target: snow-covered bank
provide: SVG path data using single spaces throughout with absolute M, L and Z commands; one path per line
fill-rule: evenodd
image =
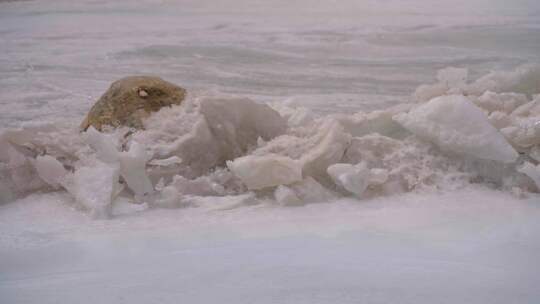
M 17 203 L 0 206 L 0 302 L 11 303 L 175 303 L 179 301 L 189 303 L 359 303 L 534 303 L 540 296 L 537 285 L 540 278 L 538 256 L 540 249 L 540 207 L 536 199 L 519 200 L 502 192 L 477 188 L 443 195 L 407 195 L 361 202 L 350 200 L 292 208 L 281 208 L 269 205 L 219 211 L 197 208 L 169 210 L 157 209 L 143 214 L 118 217 L 114 220 L 92 220 L 65 204 L 66 196 L 61 194 L 33 195 Z

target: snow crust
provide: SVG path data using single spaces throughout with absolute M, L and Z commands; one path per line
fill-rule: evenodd
M 318 116 L 303 107 L 296 108 L 289 103 L 260 104 L 246 98 L 203 93 L 191 94 L 183 105 L 161 110 L 144 120 L 144 130 L 137 131 L 121 128 L 99 132 L 92 128 L 82 134 L 74 126 L 49 125 L 28 125 L 18 129 L 3 130 L 0 136 L 0 187 L 4 190 L 0 198 L 4 203 L 37 191 L 67 191 L 77 203 L 96 217 L 114 217 L 114 210 L 120 213 L 136 212 L 155 207 L 171 208 L 197 206 L 207 197 L 246 197 L 231 205 L 235 207 L 269 201 L 284 205 L 300 205 L 350 196 L 362 199 L 408 192 L 458 189 L 476 183 L 486 184 L 522 197 L 539 191 L 537 164 L 540 158 L 540 100 L 530 85 L 537 80 L 536 67 L 520 67 L 516 71 L 491 73 L 469 84 L 467 69 L 445 68 L 437 74 L 438 83 L 421 86 L 415 93 L 419 103 L 407 103 L 384 110 Z M 517 91 L 506 92 L 509 87 Z

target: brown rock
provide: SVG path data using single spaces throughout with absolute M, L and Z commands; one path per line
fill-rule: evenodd
M 163 80 L 159 77 L 141 76 L 129 76 L 116 81 L 111 86 L 90 110 L 85 119 L 81 124 L 81 129 L 85 131 L 88 127 L 92 126 L 98 130 L 102 130 L 103 126 L 108 125 L 113 127 L 126 126 L 138 129 L 143 129 L 142 120 L 153 112 L 160 110 L 163 107 L 174 105 L 179 105 L 184 100 L 186 93 L 185 89 Z

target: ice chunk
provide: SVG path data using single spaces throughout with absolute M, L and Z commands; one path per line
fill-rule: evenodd
M 533 100 L 516 108 L 511 114 L 512 116 L 517 117 L 527 117 L 536 116 L 534 117 L 540 116 L 540 95 Z
M 258 104 L 246 98 L 208 98 L 200 99 L 200 112 L 205 118 L 214 137 L 214 141 L 221 143 L 221 152 L 225 160 L 231 160 L 237 157 L 244 155 L 249 147 L 256 144 L 259 137 L 268 140 L 284 133 L 287 127 L 287 122 L 274 110 L 268 106 L 263 104 Z
M 470 94 L 480 95 L 486 91 L 501 92 L 510 92 L 521 93 L 529 95 L 540 93 L 540 88 L 539 84 L 540 80 L 540 65 L 527 65 L 516 68 L 516 70 L 507 72 L 492 72 L 480 78 L 468 86 L 467 92 Z
M 302 180 L 302 168 L 299 162 L 288 157 L 271 154 L 263 156 L 258 156 L 250 155 L 235 159 L 234 161 L 227 161 L 227 167 L 250 189 L 259 189 L 281 185 L 286 185 Z
M 476 105 L 485 110 L 491 113 L 492 112 L 497 111 L 508 114 L 512 113 L 514 110 L 528 102 L 527 96 L 523 94 L 511 93 L 495 93 L 490 91 L 486 91 L 486 92 L 476 99 L 474 101 Z
M 334 193 L 323 186 L 313 178 L 308 176 L 301 181 L 290 185 L 289 187 L 293 190 L 298 198 L 304 203 L 308 203 L 325 202 L 335 200 L 337 196 Z
M 385 183 L 388 179 L 389 175 L 389 171 L 385 169 L 377 168 L 372 168 L 371 170 L 370 168 L 369 184 L 372 185 L 380 185 Z
M 153 186 L 150 180 L 146 174 L 146 163 L 149 157 L 147 154 L 144 146 L 134 141 L 132 142 L 128 152 L 119 153 L 120 169 L 121 174 L 130 189 L 134 192 L 136 196 L 143 196 L 154 191 Z
M 445 84 L 439 83 L 435 83 L 437 84 L 430 84 L 422 85 L 417 88 L 414 93 L 415 100 L 419 102 L 426 102 L 436 97 L 444 95 L 448 90 L 448 88 Z
M 298 197 L 294 191 L 290 188 L 286 186 L 282 185 L 280 185 L 275 189 L 274 193 L 274 197 L 277 202 L 283 205 L 293 206 L 296 205 L 300 205 L 303 203 L 302 202 Z
M 162 159 L 154 159 L 149 162 L 150 165 L 161 166 L 169 166 L 173 165 L 180 164 L 182 163 L 182 159 L 177 156 L 173 156 L 168 158 Z
M 337 185 L 343 188 L 359 197 L 362 195 L 369 185 L 369 181 L 370 171 L 363 162 L 362 163 L 355 165 L 340 163 L 331 166 L 327 168 L 328 173 L 332 178 Z
M 312 111 L 311 110 L 304 107 L 298 107 L 294 113 L 289 117 L 288 121 L 288 125 L 292 127 L 299 126 L 306 126 L 310 124 L 310 123 L 314 121 L 314 115 Z
M 472 156 L 477 158 L 510 163 L 517 159 L 518 154 L 506 140 L 489 122 L 485 114 L 476 106 L 465 97 L 456 95 L 438 97 L 416 108 L 409 112 L 396 115 L 394 119 L 411 132 L 438 145 L 441 149 Z
M 518 171 L 526 175 L 532 179 L 535 183 L 537 187 L 538 190 L 540 190 L 540 165 L 536 165 L 536 166 L 529 162 L 525 162 L 522 166 L 517 168 Z
M 86 140 L 91 147 L 97 152 L 97 156 L 101 161 L 108 162 L 114 162 L 118 161 L 118 150 L 114 140 L 112 136 L 102 133 L 98 131 L 91 125 L 84 134 Z
M 513 121 L 511 117 L 505 113 L 496 111 L 490 114 L 488 118 L 490 123 L 496 128 L 500 130 L 501 129 L 507 127 L 511 125 Z
M 311 176 L 323 182 L 328 178 L 326 170 L 330 165 L 340 161 L 351 141 L 351 135 L 345 132 L 343 127 L 338 121 L 330 120 L 321 126 L 324 135 L 317 144 L 317 145 L 299 159 L 303 165 L 302 172 L 304 176 Z
M 108 218 L 111 214 L 111 203 L 114 195 L 117 191 L 119 175 L 119 166 L 110 164 L 99 161 L 95 161 L 92 165 L 83 167 L 75 171 L 73 178 L 73 184 L 67 188 L 75 197 L 77 202 L 89 210 L 94 218 Z
M 415 90 L 414 96 L 417 102 L 426 102 L 436 97 L 451 94 L 461 94 L 467 86 L 468 70 L 464 68 L 447 67 L 447 68 L 439 70 L 437 74 L 437 78 L 438 82 L 434 84 L 422 85 Z
M 184 202 L 182 200 L 182 194 L 173 186 L 170 185 L 158 190 L 160 192 L 156 194 L 156 198 L 153 202 L 154 205 L 163 208 L 177 208 L 183 206 Z
M 175 187 L 178 191 L 184 195 L 210 196 L 225 195 L 225 191 L 224 186 L 214 181 L 208 176 L 201 176 L 195 179 L 191 180 L 179 175 L 175 175 L 171 184 L 171 185 Z
M 96 151 L 97 157 L 100 161 L 108 163 L 114 166 L 119 163 L 120 167 L 120 174 L 124 179 L 130 189 L 134 192 L 136 196 L 142 196 L 153 191 L 153 187 L 146 173 L 146 162 L 152 156 L 147 154 L 145 147 L 134 140 L 130 143 L 130 148 L 128 152 L 119 152 L 117 146 L 115 138 L 111 135 L 106 134 L 99 132 L 91 126 L 84 134 L 89 145 Z
M 56 189 L 60 188 L 68 172 L 64 167 L 58 160 L 53 157 L 48 155 L 38 156 L 35 161 L 34 165 L 39 176 L 42 179 L 48 184 Z
M 538 145 L 536 145 L 531 148 L 529 152 L 529 156 L 538 162 L 540 162 L 540 146 Z
M 380 185 L 386 182 L 389 174 L 388 170 L 377 168 L 369 169 L 364 162 L 355 165 L 342 163 L 335 164 L 327 168 L 328 173 L 332 178 L 336 185 L 354 194 L 360 198 L 367 188 L 372 185 Z
M 358 137 L 374 133 L 376 133 L 393 138 L 400 139 L 409 134 L 403 127 L 392 119 L 393 116 L 400 113 L 408 111 L 412 108 L 413 104 L 402 104 L 400 105 L 394 106 L 384 110 L 380 110 L 367 113 L 359 112 L 352 115 L 338 115 L 334 116 L 341 124 L 346 132 L 354 136 Z
M 287 127 L 286 122 L 278 113 L 266 105 L 257 103 L 245 98 L 220 98 L 203 96 L 188 100 L 180 107 L 174 107 L 166 111 L 161 110 L 145 120 L 145 130 L 140 131 L 132 136 L 133 140 L 145 145 L 151 154 L 160 159 L 169 159 L 174 156 L 182 159 L 175 170 L 180 174 L 189 178 L 195 178 L 218 166 L 225 165 L 226 161 L 245 155 L 248 150 L 256 146 L 259 138 L 269 140 L 285 132 Z M 152 176 L 158 176 L 168 169 L 157 166 L 150 169 Z
M 347 149 L 342 161 L 343 162 L 355 164 L 361 162 L 367 162 L 369 167 L 381 167 L 385 161 L 390 160 L 392 156 L 397 156 L 404 148 L 403 140 L 401 141 L 377 134 L 373 134 L 354 138 L 353 138 L 350 145 Z
M 25 123 L 21 128 L 4 130 L 0 131 L 0 161 L 8 161 L 7 154 L 7 145 L 20 146 L 24 146 L 29 144 L 40 138 L 44 134 L 57 132 L 57 128 L 53 125 L 48 123 Z
M 133 139 L 143 144 L 150 149 L 150 153 L 160 158 L 179 157 L 183 162 L 178 164 L 182 171 L 178 172 L 190 177 L 200 176 L 214 167 L 224 163 L 225 159 L 221 149 L 220 143 L 216 141 L 208 125 L 207 120 L 200 116 L 189 125 L 184 127 L 190 130 L 185 133 L 181 133 L 186 130 L 176 130 L 179 124 L 187 122 L 185 121 L 176 121 L 188 115 L 182 115 L 174 118 L 164 117 L 165 121 L 162 125 L 155 126 L 155 129 L 149 129 L 143 132 L 138 132 Z M 157 175 L 161 175 L 161 171 L 166 168 L 159 167 L 154 169 Z M 169 125 L 171 119 L 175 124 Z
M 15 148 L 16 146 L 10 144 L 6 144 L 7 146 L 6 150 L 9 161 L 7 163 L 7 170 L 14 189 L 13 190 L 19 194 L 23 194 L 32 191 L 39 190 L 46 186 L 43 180 L 39 176 L 31 162 L 32 158 L 25 156 L 23 149 L 25 147 L 18 147 L 19 149 Z
M 526 148 L 531 147 L 535 145 L 540 144 L 540 117 L 538 118 L 531 117 L 531 118 L 522 119 L 514 124 L 505 128 L 501 129 L 501 133 L 513 144 L 517 146 L 522 148 Z
M 24 154 L 23 154 L 16 149 L 15 148 L 15 147 L 10 144 L 7 144 L 7 153 L 10 167 L 17 167 L 25 165 L 27 161 L 27 159 Z
M 316 117 L 312 110 L 305 107 L 299 107 L 289 106 L 287 101 L 283 102 L 277 102 L 269 104 L 272 108 L 276 110 L 283 118 L 287 119 L 287 123 L 289 127 L 307 126 L 314 122 Z
M 205 118 L 198 111 L 198 104 L 189 98 L 180 106 L 174 106 L 170 108 L 163 108 L 144 120 L 145 129 L 137 132 L 131 136 L 131 139 L 146 147 L 150 155 L 157 159 L 168 159 L 173 160 L 179 158 L 183 161 L 173 166 L 163 166 L 155 165 L 149 169 L 149 174 L 157 179 L 171 171 L 171 175 L 181 173 L 191 177 L 195 177 L 200 175 L 223 162 L 219 145 L 215 140 Z

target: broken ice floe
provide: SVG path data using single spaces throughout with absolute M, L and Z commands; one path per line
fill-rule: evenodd
M 415 93 L 418 103 L 399 105 L 388 109 L 368 113 L 340 114 L 318 117 L 308 109 L 291 107 L 285 103 L 259 104 L 248 99 L 210 96 L 190 96 L 182 105 L 163 109 L 144 120 L 144 130 L 134 132 L 124 127 L 98 132 L 92 128 L 80 134 L 75 126 L 45 125 L 27 125 L 17 129 L 3 130 L 0 134 L 0 202 L 6 202 L 35 191 L 58 190 L 70 192 L 77 203 L 98 218 L 141 211 L 151 208 L 201 207 L 216 210 L 272 201 L 288 206 L 327 201 L 344 196 L 353 196 L 359 199 L 422 190 L 455 189 L 473 183 L 481 183 L 514 193 L 535 193 L 540 189 L 540 95 L 540 68 L 528 66 L 509 72 L 494 72 L 469 83 L 467 69 L 447 68 L 437 74 L 438 83 L 420 86 Z
M 413 109 L 407 113 L 400 113 L 393 118 L 403 126 L 403 127 L 422 138 L 431 141 L 443 149 L 460 154 L 464 154 L 474 157 L 506 163 L 512 163 L 517 159 L 518 155 L 501 133 L 490 123 L 486 115 L 466 97 L 457 95 L 450 95 L 437 97 Z

